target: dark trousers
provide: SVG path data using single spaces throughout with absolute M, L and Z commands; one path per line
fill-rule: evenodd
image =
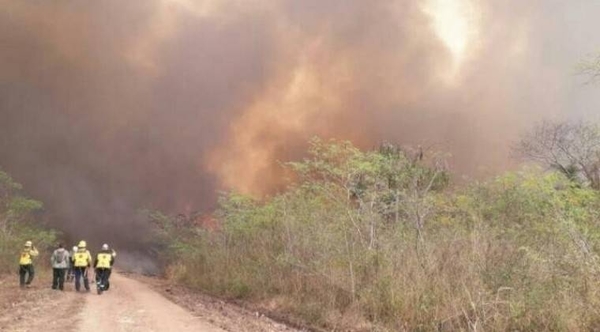
M 73 281 L 74 277 L 74 267 L 71 265 L 70 265 L 66 273 L 66 281 L 68 282 Z
M 95 271 L 96 276 L 96 280 L 97 286 L 104 290 L 108 290 L 110 284 L 109 283 L 109 279 L 111 271 L 111 269 L 105 268 L 97 268 Z
M 34 268 L 32 264 L 27 264 L 29 265 L 20 265 L 19 270 L 19 276 L 20 286 L 23 287 L 30 284 L 33 280 L 35 273 Z M 27 280 L 26 278 L 27 275 Z
M 104 290 L 108 290 L 110 286 L 110 278 L 112 271 L 112 269 L 109 269 L 107 270 L 106 285 Z
M 52 289 L 57 289 L 62 290 L 64 289 L 64 285 L 66 270 L 65 268 L 53 268 L 53 274 Z
M 85 289 L 88 291 L 90 290 L 89 281 L 87 271 L 87 267 L 75 267 L 75 287 L 78 292 L 80 290 L 81 280 L 83 277 L 84 285 Z

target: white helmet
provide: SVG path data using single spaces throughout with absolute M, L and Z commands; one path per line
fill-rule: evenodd
M 72 250 L 74 251 L 72 252 L 77 252 L 78 247 L 77 246 L 73 246 Z
M 109 248 L 108 244 L 103 244 L 102 246 L 102 250 L 108 250 Z

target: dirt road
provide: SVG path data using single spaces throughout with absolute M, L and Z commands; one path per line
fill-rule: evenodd
M 127 278 L 115 273 L 112 278 L 111 284 L 115 286 L 101 296 L 88 296 L 84 307 L 80 314 L 77 331 L 95 332 L 114 331 L 132 332 L 173 331 L 186 332 L 190 331 L 207 332 L 223 332 L 225 331 L 200 320 L 184 309 L 171 302 L 138 281 Z
M 167 299 L 144 282 L 127 277 L 113 272 L 110 291 L 98 296 L 95 291 L 76 293 L 72 284 L 68 284 L 64 292 L 51 290 L 47 287 L 50 277 L 42 276 L 35 281 L 33 287 L 20 290 L 14 277 L 0 278 L 0 331 L 21 332 L 88 332 L 105 331 L 128 332 L 172 331 L 183 332 L 189 331 L 206 332 L 244 331 L 249 332 L 267 331 L 271 332 L 298 331 L 281 324 L 277 323 L 261 315 L 257 315 L 235 306 L 224 303 L 214 306 L 215 300 L 209 300 L 203 303 L 202 296 L 192 302 L 193 309 L 189 304 L 182 307 Z

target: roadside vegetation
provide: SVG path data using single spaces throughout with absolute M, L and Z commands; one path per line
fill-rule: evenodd
M 18 270 L 19 254 L 26 240 L 31 240 L 40 252 L 40 256 L 37 260 L 41 266 L 47 265 L 48 248 L 55 244 L 57 232 L 43 229 L 36 218 L 43 208 L 43 204 L 24 195 L 22 186 L 16 182 L 6 173 L 0 170 L 0 274 L 7 273 L 14 273 Z
M 505 174 L 485 182 L 474 182 L 462 188 L 453 187 L 442 155 L 385 144 L 373 151 L 361 151 L 347 142 L 315 140 L 311 141 L 308 159 L 286 164 L 295 180 L 286 190 L 262 201 L 234 193 L 223 194 L 215 216 L 217 226 L 205 227 L 192 218 L 187 221 L 155 213 L 149 214 L 170 262 L 166 275 L 182 284 L 219 296 L 247 300 L 279 313 L 301 318 L 304 322 L 332 330 L 396 331 L 465 330 L 600 330 L 600 267 L 597 254 L 600 249 L 600 199 L 596 183 L 580 166 L 568 164 L 564 171 L 529 168 Z M 516 152 L 532 152 L 531 146 L 524 143 Z

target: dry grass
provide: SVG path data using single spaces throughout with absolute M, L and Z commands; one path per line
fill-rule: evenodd
M 529 225 L 508 220 L 518 208 L 522 214 L 532 213 L 527 207 L 516 207 L 516 201 L 495 210 L 493 220 L 464 220 L 467 211 L 457 207 L 438 213 L 423 241 L 418 241 L 410 227 L 399 225 L 380 229 L 377 248 L 363 247 L 351 225 L 329 218 L 339 212 L 331 209 L 312 211 L 310 219 L 294 220 L 300 212 L 288 211 L 287 220 L 274 213 L 270 222 L 258 228 L 227 229 L 217 232 L 201 232 L 186 247 L 188 259 L 169 268 L 168 276 L 182 283 L 214 294 L 264 303 L 276 303 L 274 310 L 293 314 L 314 325 L 336 330 L 393 331 L 519 330 L 523 331 L 558 330 L 580 331 L 598 328 L 600 287 L 595 256 L 595 234 L 583 229 L 583 223 L 592 222 L 592 205 L 597 203 L 595 198 L 579 202 L 583 218 L 578 226 L 549 215 L 542 209 L 537 217 L 529 215 Z M 583 236 L 590 252 L 584 252 L 574 235 L 567 228 L 572 226 L 571 231 Z M 478 212 L 483 219 L 491 201 L 486 201 Z M 558 199 L 577 200 L 576 194 Z M 449 200 L 454 205 L 459 197 L 453 197 Z M 533 203 L 544 203 L 544 198 Z
M 358 176 L 361 182 L 347 181 L 361 190 L 359 200 L 348 194 L 351 189 L 335 182 L 339 174 L 356 174 L 352 169 L 340 171 L 329 163 L 316 161 L 337 177 L 324 183 L 322 173 L 319 182 L 312 181 L 263 202 L 235 195 L 223 198 L 218 215 L 222 228 L 212 231 L 195 228 L 165 231 L 166 242 L 171 244 L 172 264 L 168 271 L 169 278 L 209 293 L 269 305 L 275 310 L 296 316 L 313 325 L 332 331 L 479 331 L 487 330 L 551 331 L 584 331 L 600 329 L 600 267 L 597 253 L 600 248 L 600 198 L 597 192 L 571 184 L 563 176 L 532 171 L 508 174 L 483 184 L 476 184 L 464 190 L 444 191 L 411 191 L 425 176 L 438 174 L 405 166 L 373 164 L 387 162 L 379 157 L 367 162 L 364 155 L 359 155 L 358 168 L 367 172 Z M 406 183 L 405 194 L 393 196 L 394 190 L 385 191 L 377 177 L 383 170 L 394 170 L 392 175 Z

